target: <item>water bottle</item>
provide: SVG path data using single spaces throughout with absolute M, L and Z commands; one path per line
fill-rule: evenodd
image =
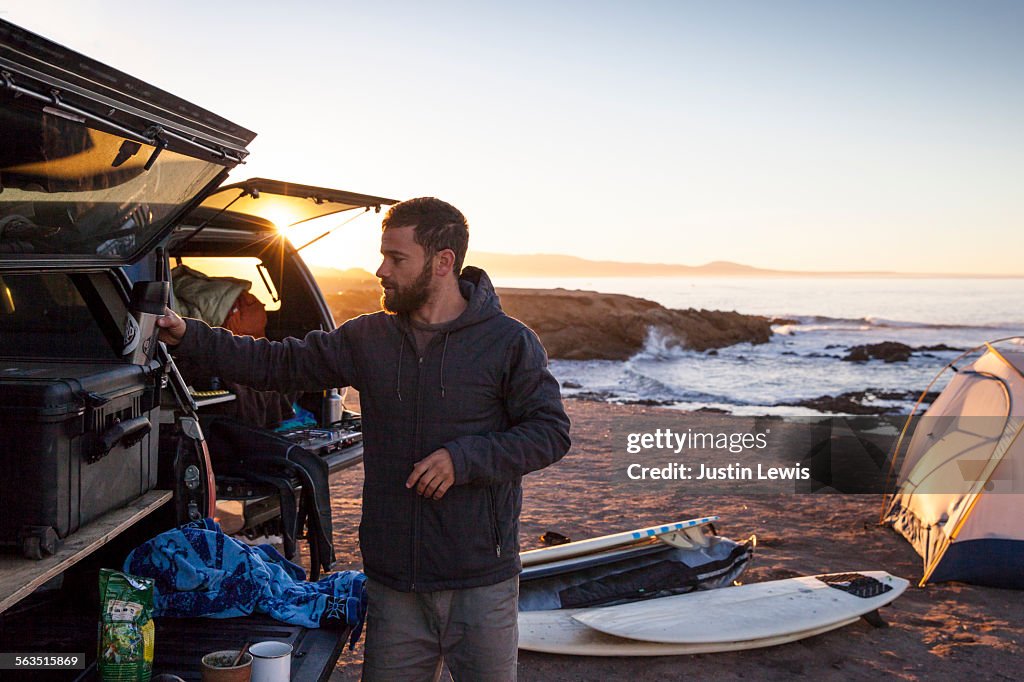
M 323 401 L 322 420 L 322 425 L 328 427 L 342 419 L 343 415 L 343 400 L 337 388 L 333 388 L 325 392 Z
M 148 365 L 155 355 L 159 330 L 155 321 L 165 314 L 169 292 L 169 283 L 165 281 L 141 281 L 134 284 L 131 294 L 131 301 L 124 329 L 124 344 L 122 354 L 130 363 L 138 365 Z

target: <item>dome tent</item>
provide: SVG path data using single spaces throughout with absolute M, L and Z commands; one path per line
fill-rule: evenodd
M 914 427 L 896 481 L 896 490 L 888 499 L 881 521 L 903 535 L 924 559 L 924 571 L 920 584 L 954 580 L 998 587 L 1024 589 L 1024 436 L 1024 350 L 998 350 L 993 341 L 963 354 L 944 368 L 932 385 L 950 369 L 955 375 Z M 914 418 L 911 414 L 894 450 L 893 469 L 900 460 L 900 451 Z M 957 368 L 958 361 L 970 363 Z

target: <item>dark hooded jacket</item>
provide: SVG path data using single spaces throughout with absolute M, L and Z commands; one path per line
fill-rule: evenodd
M 354 318 L 332 332 L 313 331 L 302 340 L 291 338 L 280 341 L 239 337 L 191 319 L 177 352 L 199 361 L 221 378 L 265 390 L 291 391 L 350 385 L 359 390 L 364 432 L 364 485 L 360 542 L 366 574 L 397 591 L 430 591 L 491 585 L 519 574 L 518 522 L 522 503 L 521 476 L 559 460 L 569 448 L 569 424 L 542 345 L 530 328 L 504 314 L 488 277 L 481 269 L 466 267 L 459 285 L 468 305 L 464 312 L 434 335 L 419 358 L 407 317 L 380 312 Z M 404 485 L 415 463 L 443 446 L 451 453 L 457 480 L 441 500 L 425 499 Z

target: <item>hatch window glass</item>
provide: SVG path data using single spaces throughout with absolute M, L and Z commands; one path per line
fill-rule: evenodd
M 157 238 L 174 215 L 201 192 L 223 169 L 221 165 L 167 150 L 155 155 L 156 148 L 92 127 L 70 115 L 8 99 L 0 103 L 0 127 L 4 132 L 4 143 L 0 147 L 0 259 L 16 253 L 20 260 L 58 255 L 110 264 L 127 262 Z

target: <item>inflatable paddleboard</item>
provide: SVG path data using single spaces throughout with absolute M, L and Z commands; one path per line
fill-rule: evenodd
M 519 631 L 519 648 L 523 650 L 555 654 L 589 656 L 654 656 L 679 655 L 736 651 L 784 644 L 813 636 L 854 623 L 857 618 L 841 621 L 824 627 L 783 636 L 743 641 L 704 643 L 655 643 L 622 638 L 602 633 L 574 620 L 572 616 L 589 609 L 564 609 L 542 611 L 520 612 L 518 621 Z
M 550 547 L 522 552 L 520 556 L 524 568 L 530 566 L 582 556 L 635 544 L 649 542 L 651 538 L 676 533 L 712 523 L 718 520 L 719 516 L 711 516 L 633 530 Z
M 811 631 L 825 631 L 857 618 L 893 601 L 905 591 L 909 581 L 881 571 L 864 571 L 853 573 L 829 574 L 750 584 L 665 597 L 612 606 L 580 610 L 571 616 L 576 622 L 608 635 L 645 642 L 699 644 L 745 641 L 783 637 Z

